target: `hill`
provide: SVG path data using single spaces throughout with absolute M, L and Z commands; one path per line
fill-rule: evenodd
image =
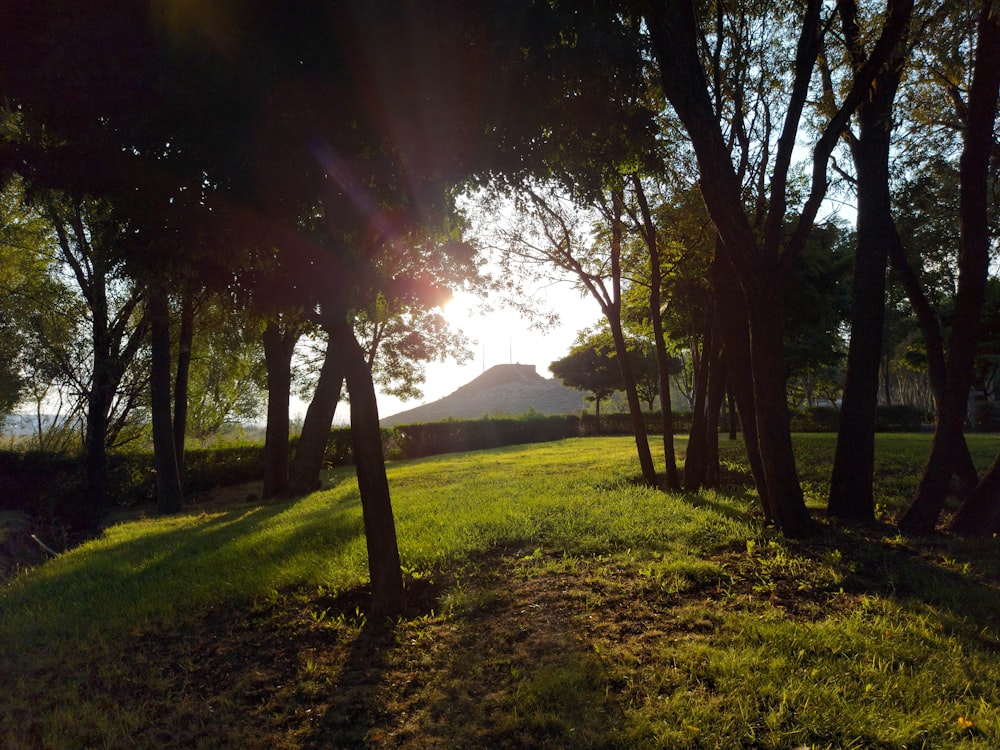
M 450 418 L 479 418 L 485 415 L 496 416 L 518 416 L 532 411 L 542 414 L 578 414 L 583 408 L 583 392 L 564 386 L 554 379 L 547 379 L 537 374 L 535 365 L 509 364 L 495 366 L 449 395 L 439 400 L 383 418 L 380 423 L 384 426 L 438 421 Z

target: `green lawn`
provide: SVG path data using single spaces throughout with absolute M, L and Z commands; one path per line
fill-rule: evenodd
M 887 524 L 865 529 L 822 526 L 817 539 L 791 543 L 760 527 L 754 498 L 739 483 L 745 476 L 740 446 L 724 443 L 726 490 L 674 496 L 637 486 L 633 441 L 623 438 L 591 438 L 395 463 L 389 472 L 410 605 L 409 615 L 392 624 L 368 623 L 364 616 L 366 564 L 357 488 L 349 471 L 335 472 L 327 489 L 297 501 L 125 523 L 17 579 L 0 594 L 0 746 L 15 748 L 141 747 L 602 748 L 823 748 L 1000 747 L 1000 551 L 997 541 L 908 540 Z M 928 435 L 880 436 L 877 502 L 885 522 L 906 503 L 930 444 Z M 802 434 L 795 442 L 806 499 L 820 517 L 835 437 Z M 974 436 L 970 444 L 982 469 L 997 451 L 997 436 Z

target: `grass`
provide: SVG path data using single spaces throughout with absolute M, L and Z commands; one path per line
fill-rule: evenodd
M 606 437 L 454 455 L 393 464 L 389 472 L 410 605 L 408 615 L 387 626 L 365 620 L 366 562 L 356 485 L 348 472 L 333 472 L 325 490 L 290 503 L 236 505 L 217 511 L 119 524 L 92 541 L 18 577 L 0 593 L 0 746 L 13 748 L 139 747 L 602 748 L 1000 748 L 1000 549 L 996 540 L 905 539 L 886 523 L 868 528 L 823 526 L 817 538 L 792 544 L 760 526 L 738 445 L 724 444 L 727 490 L 673 496 L 637 486 L 633 441 Z M 912 490 L 930 442 L 927 435 L 885 435 L 878 440 L 877 498 L 883 523 L 899 511 Z M 822 509 L 834 436 L 802 435 L 795 443 L 809 506 Z M 996 437 L 975 436 L 971 447 L 982 470 L 996 451 Z

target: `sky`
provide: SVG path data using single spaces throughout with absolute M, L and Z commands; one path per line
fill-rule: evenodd
M 535 292 L 548 308 L 559 314 L 559 323 L 545 332 L 531 330 L 531 323 L 514 311 L 507 309 L 497 310 L 485 316 L 476 312 L 477 302 L 475 296 L 458 293 L 443 311 L 454 327 L 461 329 L 475 343 L 471 346 L 474 356 L 467 364 L 459 365 L 452 360 L 442 363 L 429 363 L 426 368 L 427 379 L 423 387 L 423 398 L 406 401 L 378 393 L 379 416 L 384 417 L 442 399 L 495 365 L 514 363 L 535 365 L 537 372 L 544 377 L 551 377 L 548 367 L 549 363 L 564 356 L 575 341 L 578 331 L 592 326 L 601 319 L 600 306 L 591 296 L 583 297 L 568 281 L 551 284 Z M 338 409 L 338 421 L 347 416 Z

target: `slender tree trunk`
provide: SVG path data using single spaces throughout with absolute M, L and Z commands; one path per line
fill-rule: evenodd
M 708 395 L 711 365 L 715 356 L 714 352 L 716 345 L 713 334 L 713 326 L 707 321 L 702 346 L 702 351 L 699 361 L 699 365 L 694 377 L 694 405 L 684 467 L 684 490 L 693 491 L 704 486 L 707 469 L 708 451 L 707 439 L 708 429 Z
M 403 588 L 401 568 L 389 488 L 385 468 L 375 389 L 363 350 L 355 338 L 351 325 L 346 322 L 339 322 L 330 327 L 330 333 L 341 355 L 351 404 L 351 430 L 358 482 L 362 505 L 372 592 L 372 618 L 379 619 L 398 615 L 403 609 Z
M 980 482 L 965 501 L 949 525 L 950 531 L 965 536 L 973 536 L 990 537 L 1000 533 L 1000 454 L 999 452 Z
M 717 346 L 715 354 L 711 364 L 707 402 L 706 436 L 706 453 L 704 487 L 713 488 L 719 486 L 720 472 L 719 439 L 719 420 L 723 402 L 725 397 L 727 382 L 727 365 L 722 346 Z M 718 339 L 717 335 L 712 337 Z
M 901 50 L 878 75 L 872 95 L 859 105 L 860 134 L 852 149 L 857 175 L 858 197 L 857 237 L 851 311 L 851 335 L 847 360 L 846 376 L 828 506 L 828 514 L 847 520 L 865 522 L 874 521 L 873 483 L 880 355 L 883 347 L 887 253 L 896 236 L 889 189 L 889 159 L 893 104 L 903 68 L 903 59 Z M 852 15 L 845 15 L 844 24 L 852 51 L 859 48 Z
M 179 477 L 183 487 L 185 474 L 185 444 L 188 408 L 188 394 L 194 330 L 195 309 L 193 300 L 190 292 L 185 291 L 182 297 L 181 315 L 178 342 L 177 368 L 175 378 L 174 392 L 173 437 Z
M 657 364 L 664 452 L 666 467 L 665 481 L 668 489 L 678 490 L 681 486 L 677 466 L 674 442 L 674 433 L 670 386 L 670 357 L 667 351 L 662 318 L 662 304 L 661 293 L 663 278 L 656 233 L 648 203 L 640 178 L 633 173 L 632 182 L 640 208 L 643 224 L 643 234 L 650 257 L 650 287 L 649 312 L 653 333 Z
M 181 511 L 183 494 L 179 478 L 171 416 L 171 347 L 169 327 L 169 307 L 166 291 L 155 286 L 150 289 L 148 302 L 149 308 L 151 360 L 150 388 L 152 428 L 157 495 L 157 512 L 164 515 Z
M 738 431 L 737 429 L 736 410 L 733 392 L 731 385 L 726 390 L 727 418 L 728 438 L 731 442 L 736 440 Z
M 647 432 L 641 402 L 638 396 L 637 387 L 628 354 L 627 346 L 621 326 L 620 317 L 617 321 L 609 319 L 610 325 L 627 400 L 644 483 L 655 488 L 657 484 L 656 474 L 649 446 Z
M 649 446 L 645 421 L 622 327 L 621 316 L 621 257 L 623 228 L 622 217 L 624 210 L 623 190 L 615 188 L 612 192 L 613 215 L 611 219 L 612 234 L 610 251 L 611 255 L 611 276 L 613 288 L 611 305 L 603 305 L 603 310 L 610 327 L 629 408 L 641 471 L 644 483 L 652 487 L 657 486 L 656 474 Z
M 103 319 L 98 309 L 93 309 L 93 378 L 87 398 L 87 407 L 84 446 L 84 467 L 89 507 L 93 512 L 107 505 L 107 448 L 109 416 L 117 385 L 117 380 L 114 375 L 114 365 L 109 350 L 109 341 L 105 308 Z
M 84 445 L 84 466 L 89 512 L 95 512 L 107 505 L 107 449 L 110 413 L 120 379 L 118 363 L 109 323 L 109 310 L 107 296 L 107 282 L 102 255 L 92 261 L 92 273 L 89 285 L 84 285 L 85 274 L 78 275 L 84 295 L 91 309 L 91 329 L 93 353 L 93 366 L 92 379 L 87 397 L 87 406 Z
M 320 475 L 334 417 L 339 402 L 344 381 L 344 371 L 339 352 L 329 336 L 323 364 L 313 397 L 307 409 L 302 429 L 290 467 L 285 494 L 292 496 L 304 495 L 321 488 Z
M 939 404 L 939 413 L 929 459 L 914 498 L 899 522 L 900 528 L 909 533 L 927 533 L 934 530 L 943 507 L 948 484 L 961 455 L 957 445 L 963 438 L 963 427 L 977 346 L 989 267 L 988 174 L 1000 84 L 1000 14 L 995 13 L 992 0 L 983 0 L 979 18 L 974 71 L 968 99 L 964 148 L 960 160 L 960 236 L 958 288 L 945 377 L 945 392 Z
M 288 478 L 289 452 L 289 405 L 291 382 L 291 361 L 300 332 L 296 326 L 290 326 L 283 332 L 279 321 L 267 321 L 262 337 L 268 380 L 268 401 L 264 453 L 264 479 L 262 489 L 262 499 L 278 496 L 283 492 Z
M 946 374 L 946 359 L 944 351 L 944 340 L 938 318 L 915 272 L 906 256 L 898 233 L 894 233 L 889 248 L 889 257 L 897 276 L 901 282 L 915 314 L 924 339 L 927 358 L 927 371 L 934 402 L 935 414 L 939 411 L 940 405 L 944 397 Z M 978 476 L 963 433 L 960 445 L 953 446 L 957 456 L 955 475 L 959 482 L 959 496 L 966 497 L 978 485 Z

